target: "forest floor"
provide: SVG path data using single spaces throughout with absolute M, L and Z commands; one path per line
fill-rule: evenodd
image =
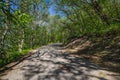
M 109 71 L 105 68 L 103 68 L 99 66 L 95 63 L 90 60 L 89 59 L 79 55 L 73 55 L 69 53 L 75 52 L 79 53 L 74 49 L 73 48 L 71 52 L 70 45 L 63 48 L 58 44 L 54 44 L 52 45 L 44 46 L 35 50 L 32 52 L 33 54 L 27 57 L 18 64 L 4 72 L 0 73 L 0 80 L 120 80 L 120 74 L 118 73 L 113 72 Z M 90 43 L 87 40 L 86 45 Z M 79 48 L 79 52 L 80 51 L 82 48 Z

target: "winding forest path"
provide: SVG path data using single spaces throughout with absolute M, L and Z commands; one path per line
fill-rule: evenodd
M 39 49 L 31 56 L 27 58 L 17 65 L 7 72 L 2 74 L 0 77 L 0 80 L 120 80 L 120 76 L 119 75 L 101 68 L 88 60 L 80 57 L 78 56 L 73 55 L 69 55 L 69 53 L 63 52 L 62 53 L 62 48 L 58 45 L 60 44 L 53 44 L 55 45 L 51 45 L 45 46 Z M 42 57 L 38 56 L 38 52 L 41 53 L 45 53 L 41 55 L 41 56 Z

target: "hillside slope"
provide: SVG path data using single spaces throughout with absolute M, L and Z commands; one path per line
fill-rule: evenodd
M 120 63 L 119 65 L 120 59 L 120 35 L 115 32 L 113 32 L 109 33 L 111 32 L 107 33 L 101 36 L 93 35 L 84 36 L 74 39 L 69 40 L 69 43 L 65 45 L 65 51 L 69 52 L 70 53 L 79 55 L 92 60 L 93 61 L 99 64 L 101 64 L 101 66 L 103 66 L 111 70 L 115 71 L 120 72 Z

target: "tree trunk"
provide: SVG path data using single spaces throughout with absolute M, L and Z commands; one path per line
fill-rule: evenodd
M 24 33 L 24 29 L 23 28 L 21 32 L 22 38 L 19 45 L 19 52 L 22 52 L 23 47 L 24 43 L 24 37 L 25 37 Z
M 0 45 L 0 52 L 1 56 L 4 56 L 6 52 L 5 53 L 4 46 L 6 44 L 4 44 L 8 30 L 8 20 L 6 20 L 5 23 L 5 29 L 3 34 L 1 38 Z

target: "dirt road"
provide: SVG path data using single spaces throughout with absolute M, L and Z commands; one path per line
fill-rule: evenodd
M 49 46 L 45 46 L 39 49 L 38 50 L 37 52 L 28 58 L 27 58 L 17 65 L 7 72 L 2 74 L 1 73 L 0 80 L 120 80 L 120 76 L 117 74 L 106 70 L 101 68 L 88 60 L 77 56 L 71 55 L 68 54 L 70 53 L 62 52 L 61 50 L 62 48 L 57 45 L 47 45 Z

